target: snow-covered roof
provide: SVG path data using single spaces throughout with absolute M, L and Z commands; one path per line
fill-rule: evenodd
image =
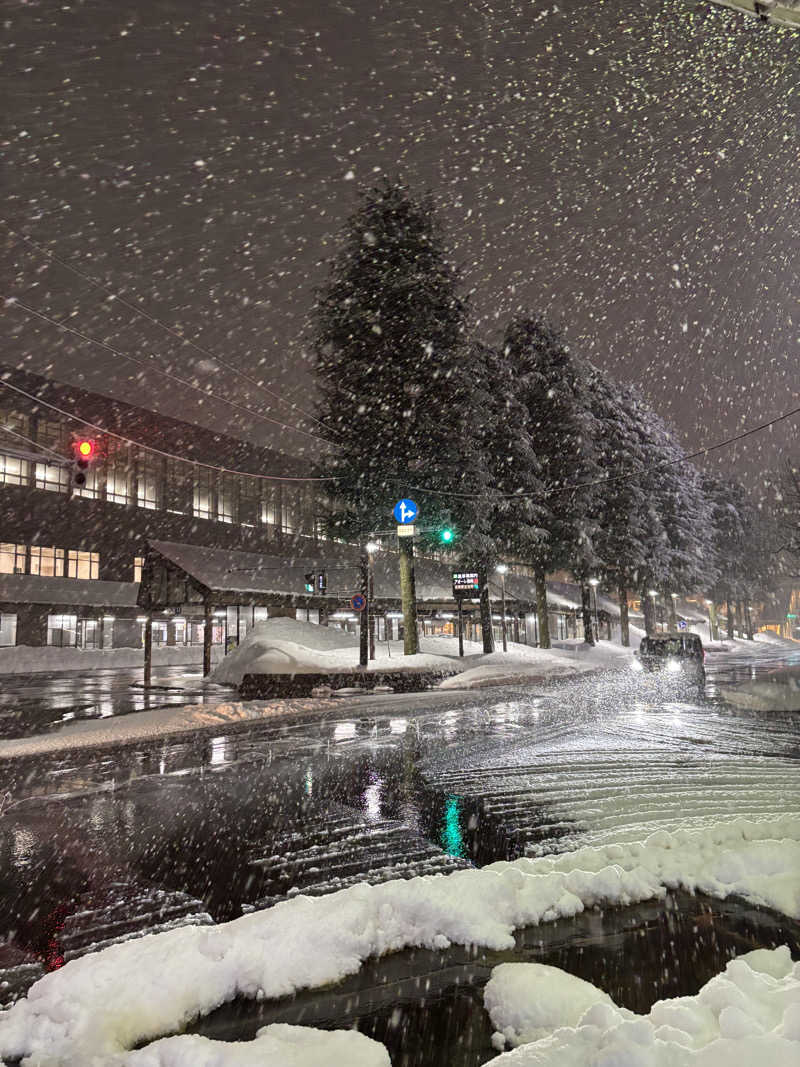
M 76 579 L 34 575 L 0 574 L 0 601 L 10 603 L 24 603 L 55 604 L 103 608 L 136 607 L 137 587 L 134 583 Z

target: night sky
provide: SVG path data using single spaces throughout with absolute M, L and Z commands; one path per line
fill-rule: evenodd
M 5 3 L 2 7 L 4 216 L 12 227 L 276 390 L 287 402 L 274 402 L 5 231 L 2 293 L 130 354 L 194 379 L 282 421 L 315 428 L 290 407 L 314 403 L 308 349 L 312 299 L 360 186 L 386 174 L 434 192 L 471 300 L 478 336 L 496 341 L 508 316 L 521 309 L 547 312 L 563 326 L 573 346 L 615 375 L 641 384 L 655 408 L 675 423 L 693 449 L 793 407 L 800 392 L 800 34 L 687 0 L 625 2 L 288 0 L 283 8 L 259 1 L 163 0 Z M 4 313 L 3 360 L 266 442 L 309 443 L 173 385 L 159 375 L 85 344 L 12 306 Z M 719 458 L 753 483 L 795 441 L 797 418 Z

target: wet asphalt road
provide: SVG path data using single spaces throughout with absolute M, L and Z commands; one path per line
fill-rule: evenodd
M 297 712 L 227 734 L 195 736 L 120 749 L 0 763 L 0 969 L 7 1000 L 34 976 L 97 943 L 183 921 L 222 921 L 297 892 L 324 893 L 362 879 L 378 881 L 593 843 L 609 833 L 638 838 L 649 826 L 698 823 L 718 815 L 796 812 L 800 804 L 800 714 L 744 712 L 720 701 L 717 686 L 769 675 L 785 681 L 800 673 L 797 659 L 763 659 L 709 672 L 705 692 L 626 674 L 609 674 L 542 687 L 511 687 L 467 693 L 437 693 L 354 700 L 319 713 Z M 95 677 L 81 692 L 97 701 L 118 698 L 124 714 L 131 678 Z M 81 690 L 74 682 L 37 678 L 32 684 L 75 699 Z M 165 694 L 133 695 L 157 703 Z

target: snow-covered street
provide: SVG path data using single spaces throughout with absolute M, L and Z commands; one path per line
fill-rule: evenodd
M 709 655 L 706 695 L 665 678 L 614 671 L 536 685 L 321 701 L 293 702 L 226 732 L 230 718 L 212 732 L 213 708 L 206 709 L 204 731 L 125 744 L 18 758 L 4 763 L 4 874 L 2 965 L 8 1000 L 48 968 L 56 971 L 0 1024 L 0 1054 L 11 1057 L 36 1048 L 54 1064 L 72 1063 L 104 1048 L 107 1057 L 172 1031 L 237 995 L 273 997 L 352 974 L 369 958 L 409 946 L 444 951 L 447 944 L 476 943 L 492 953 L 514 944 L 514 928 L 574 922 L 586 908 L 633 905 L 659 908 L 665 892 L 694 891 L 782 914 L 786 929 L 800 930 L 800 770 L 796 714 L 739 707 L 720 696 L 762 679 L 792 680 L 797 672 L 780 647 L 753 657 L 736 647 Z M 313 1039 L 267 1028 L 258 1042 L 226 1045 L 227 1060 L 202 1038 L 173 1038 L 127 1057 L 134 1065 L 255 1062 L 263 1049 L 280 1049 L 277 1063 L 304 1064 L 327 1054 Z M 352 1062 L 384 1064 L 382 1045 L 366 1043 L 347 1052 Z M 95 1009 L 97 983 L 122 982 L 103 1014 Z M 152 929 L 159 935 L 85 956 L 91 944 L 111 944 Z M 158 1007 L 150 983 L 138 986 L 126 974 L 161 975 Z M 204 973 L 208 975 L 187 988 L 180 975 Z M 678 990 L 698 992 L 686 974 Z

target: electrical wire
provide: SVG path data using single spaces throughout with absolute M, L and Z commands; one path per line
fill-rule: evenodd
M 118 357 L 129 361 L 137 365 L 149 368 L 171 380 L 200 394 L 207 399 L 213 399 L 261 420 L 275 425 L 285 430 L 302 435 L 330 447 L 330 441 L 317 435 L 259 413 L 244 405 L 209 391 L 181 377 L 161 368 L 153 360 L 147 360 L 124 353 L 108 343 L 92 337 L 31 307 L 14 297 L 5 297 L 6 305 L 20 308 L 27 313 L 39 318 L 48 323 L 83 340 L 102 348 Z
M 21 434 L 6 426 L 0 427 L 0 434 L 5 433 L 9 434 L 33 446 L 40 451 L 48 454 L 56 458 L 61 464 L 65 464 L 69 462 L 66 458 L 52 449 L 37 442 L 31 438 Z
M 212 470 L 225 474 L 234 474 L 258 480 L 295 483 L 300 482 L 328 482 L 333 480 L 329 477 L 286 476 L 266 475 L 238 470 L 187 458 L 145 444 L 110 430 L 65 410 L 0 378 L 0 385 L 13 391 L 41 405 L 100 433 L 163 457 Z
M 246 373 L 199 344 L 176 329 L 160 321 L 143 309 L 131 303 L 115 291 L 58 256 L 25 234 L 13 229 L 5 219 L 0 219 L 0 223 L 15 237 L 25 242 L 45 256 L 107 294 L 123 306 L 164 330 L 171 336 L 221 365 L 273 399 L 287 404 L 323 429 L 330 430 L 323 422 L 293 402 L 282 397 Z

